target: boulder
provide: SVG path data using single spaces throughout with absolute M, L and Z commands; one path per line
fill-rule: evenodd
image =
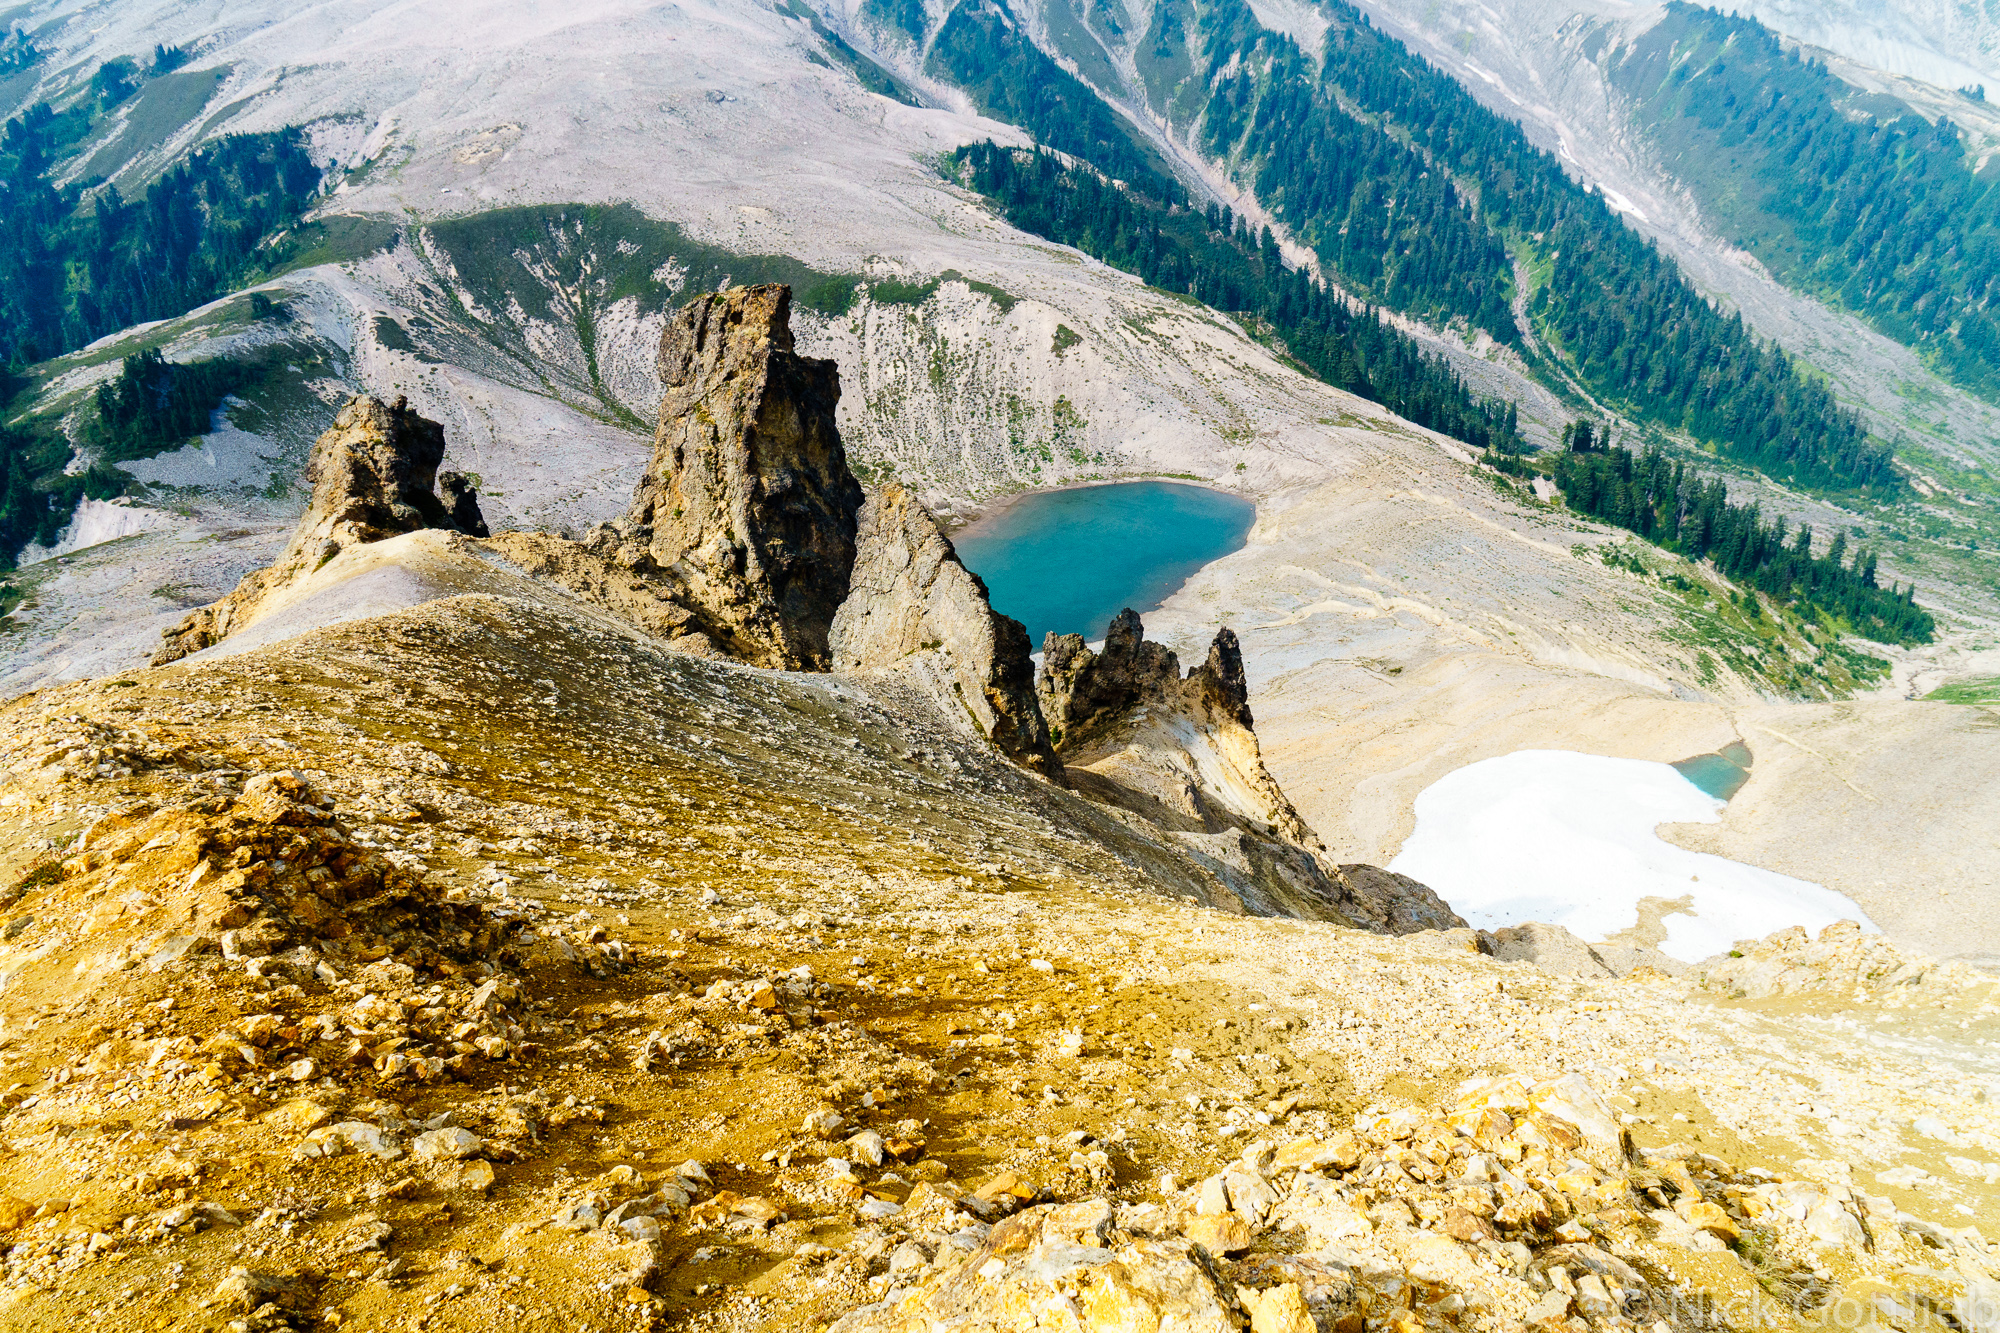
M 489 531 L 477 501 L 477 492 L 470 480 L 458 471 L 449 471 L 438 474 L 437 490 L 444 503 L 451 527 L 470 536 L 485 538 L 489 536 Z
M 1563 927 L 1539 922 L 1528 922 L 1480 934 L 1484 951 L 1502 961 L 1528 961 L 1544 971 L 1559 975 L 1607 977 L 1612 975 L 1611 969 L 1591 946 L 1580 937 Z
M 445 473 L 445 499 L 436 492 L 445 443 L 442 425 L 416 414 L 401 396 L 391 405 L 371 396 L 353 397 L 315 444 L 305 472 L 312 496 L 284 552 L 272 566 L 249 575 L 224 599 L 191 612 L 163 635 L 166 642 L 153 659 L 160 666 L 208 647 L 251 622 L 273 597 L 316 572 L 346 549 L 420 529 L 437 528 L 483 537 L 487 530 L 473 488 L 460 473 Z
M 833 619 L 828 639 L 836 671 L 891 669 L 906 673 L 951 715 L 965 717 L 1015 762 L 1060 782 L 1063 768 L 1054 751 L 1037 697 L 1028 636 L 1020 622 L 993 611 L 984 582 L 966 568 L 928 510 L 906 488 L 892 483 L 868 495 L 859 513 L 855 558 L 848 596 Z
M 1069 1215 L 1100 1216 L 1110 1211 L 1075 1205 L 1035 1207 L 993 1227 L 981 1244 L 960 1262 L 911 1271 L 909 1285 L 894 1288 L 883 1301 L 850 1312 L 831 1325 L 831 1333 L 921 1333 L 940 1328 L 982 1329 L 997 1333 L 1029 1333 L 1050 1328 L 1175 1331 L 1179 1333 L 1236 1333 L 1240 1326 L 1230 1293 L 1217 1281 L 1211 1258 L 1186 1240 L 1133 1239 L 1112 1246 L 1098 1228 L 1074 1226 Z M 1248 1235 L 1231 1233 L 1215 1241 L 1228 1250 L 1249 1244 Z M 1248 1232 L 1239 1220 L 1229 1217 L 1237 1232 Z
M 1529 961 L 1544 971 L 1559 975 L 1621 978 L 1645 966 L 1667 976 L 1686 974 L 1689 966 L 1651 947 L 1614 943 L 1590 944 L 1564 927 L 1538 922 L 1529 922 L 1480 933 L 1482 951 L 1502 961 Z
M 775 283 L 704 294 L 681 309 L 663 333 L 658 363 L 665 388 L 653 456 L 637 488 L 623 529 L 679 587 L 679 599 L 709 637 L 730 655 L 758 667 L 824 670 L 831 659 L 828 636 L 835 613 L 847 598 L 862 491 L 849 469 L 835 421 L 840 382 L 834 362 L 797 356 L 789 326 L 790 288 Z
M 1435 891 L 1415 879 L 1368 864 L 1350 863 L 1337 866 L 1334 877 L 1342 892 L 1340 906 L 1348 916 L 1367 921 L 1368 928 L 1384 934 L 1405 935 L 1427 930 L 1463 929 L 1468 925 Z

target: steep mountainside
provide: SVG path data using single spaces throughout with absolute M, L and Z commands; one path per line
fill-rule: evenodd
M 1987 419 L 1898 348 L 1740 266 L 1747 314 L 1712 306 L 1700 209 L 1673 190 L 1686 267 L 1622 227 L 1638 205 L 1589 156 L 1616 142 L 1637 179 L 1666 179 L 1615 117 L 1587 23 L 1529 43 L 1600 97 L 1572 150 L 1494 116 L 1343 6 L 778 0 L 320 0 L 29 0 L 0 49 L 0 101 L 49 107 L 0 142 L 34 262 L 177 260 L 179 314 L 109 333 L 76 314 L 9 379 L 1 517 L 29 544 L 0 599 L 0 1328 L 837 1330 L 841 1333 L 1690 1333 L 2000 1331 L 2000 982 L 1995 708 L 1905 697 L 2000 674 L 1996 597 L 1962 532 L 1980 440 L 1890 441 L 1901 388 L 1955 431 Z M 1755 764 L 1726 813 L 1659 836 L 1813 878 L 1879 923 L 1782 932 L 1693 964 L 1658 953 L 1669 897 L 1603 941 L 1531 922 L 1480 932 L 1431 887 L 1387 871 L 1424 789 L 1477 759 L 1542 747 L 1666 761 L 1751 747 Z M 1096 645 L 1052 633 L 1040 657 L 951 544 L 954 523 L 1023 488 L 1151 475 L 1237 490 L 1258 506 L 1247 544 Z M 1630 478 L 1576 477 L 1566 506 L 1511 451 L 1560 440 L 1579 414 L 1649 440 L 1647 505 L 1693 461 L 1769 507 L 1746 520 L 1709 484 L 1687 522 L 1730 548 L 1700 563 L 1583 516 L 1638 522 Z M 306 152 L 321 182 L 303 201 L 238 162 L 239 217 L 176 163 L 231 132 Z M 1842 397 L 1800 373 L 1823 350 L 1797 331 L 1835 330 L 1841 375 L 1878 353 L 1908 381 Z M 1935 640 L 1888 622 L 1876 582 L 1924 578 Z M 1851 537 L 1817 553 L 1760 514 Z M 1865 601 L 1905 647 L 1857 641 Z
M 1674 257 L 1705 296 L 1742 312 L 1752 328 L 1774 339 L 1826 377 L 1841 401 L 1859 411 L 1878 436 L 1892 441 L 1918 492 L 1912 504 L 1886 508 L 1808 510 L 1799 496 L 1739 474 L 1730 477 L 1734 492 L 1827 534 L 1837 525 L 1883 533 L 1902 570 L 1929 587 L 1992 587 L 1996 512 L 1990 442 L 2000 438 L 2000 410 L 1940 377 L 1917 354 L 1861 322 L 1784 287 L 1709 214 L 1606 71 L 1609 56 L 1643 40 L 1665 13 L 1664 7 L 1509 0 L 1504 6 L 1369 2 L 1362 7 L 1381 28 L 1400 37 L 1496 112 L 1518 122 L 1532 141 L 1554 153 L 1633 225 Z M 1821 50 L 1815 54 L 1858 91 L 1894 97 L 1895 114 L 1914 106 L 1926 116 L 1952 115 L 1981 143 L 1991 142 L 1996 129 L 1985 107 L 1945 89 L 1863 67 Z M 1320 22 L 1309 12 L 1267 7 L 1266 22 L 1316 41 Z

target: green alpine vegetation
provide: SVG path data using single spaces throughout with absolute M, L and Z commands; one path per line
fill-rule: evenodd
M 268 368 L 256 364 L 222 359 L 183 364 L 167 362 L 156 348 L 123 358 L 118 376 L 98 387 L 77 432 L 96 458 L 90 467 L 75 476 L 62 472 L 72 455 L 71 443 L 54 421 L 43 419 L 0 429 L 0 571 L 12 569 L 23 548 L 32 543 L 52 546 L 82 498 L 107 499 L 126 493 L 132 478 L 110 464 L 152 456 L 177 447 L 209 430 L 211 417 L 227 396 L 258 380 Z
M 1880 331 L 1918 350 L 1941 374 L 2000 402 L 2000 172 L 1974 172 L 1959 131 L 1947 118 L 1931 123 L 1898 102 L 1852 88 L 1815 60 L 1802 59 L 1759 22 L 1673 0 L 1664 18 L 1609 64 L 1612 82 L 1634 99 L 1634 121 L 1663 148 L 1665 159 L 1727 236 L 1759 258 L 1782 282 L 1866 317 Z
M 920 106 L 921 102 L 913 91 L 883 67 L 857 50 L 837 33 L 827 28 L 815 10 L 801 0 L 783 0 L 780 10 L 805 22 L 823 44 L 826 50 L 868 90 L 910 106 Z
M 89 95 L 61 109 L 40 102 L 7 123 L 0 135 L 0 364 L 17 370 L 68 352 L 134 324 L 177 316 L 232 290 L 287 257 L 280 236 L 293 229 L 317 193 L 320 175 L 298 130 L 227 137 L 204 145 L 166 170 L 132 201 L 98 181 L 57 185 L 58 169 L 99 126 L 105 112 L 132 97 L 148 77 L 168 73 L 186 61 L 184 50 L 160 46 L 146 71 L 130 60 L 107 62 L 89 80 Z M 151 455 L 205 430 L 214 407 L 251 373 L 224 362 L 177 367 L 151 351 L 126 359 L 118 378 L 100 388 L 78 431 L 98 460 L 78 474 L 68 475 L 71 441 L 49 421 L 19 422 L 0 431 L 0 568 L 9 568 L 28 543 L 52 544 L 82 497 L 107 499 L 125 492 L 131 479 L 108 463 Z M 32 60 L 32 46 L 23 39 L 8 43 L 9 59 Z M 9 378 L 6 397 L 12 398 L 25 381 Z
M 956 151 L 950 163 L 973 188 L 993 201 L 1006 219 L 1023 230 L 1075 247 L 1158 288 L 1188 295 L 1217 309 L 1247 315 L 1268 325 L 1288 356 L 1326 382 L 1384 404 L 1407 419 L 1475 445 L 1512 453 L 1522 448 L 1513 404 L 1474 398 L 1451 368 L 1364 307 L 1358 308 L 1304 272 L 1287 268 L 1269 230 L 1254 230 L 1222 208 L 1190 209 L 1178 188 L 1167 183 L 1171 201 L 1153 199 L 1110 181 L 1085 164 L 1066 164 L 1047 151 L 1027 153 L 983 142 Z
M 1401 310 L 1466 321 L 1506 344 L 1527 345 L 1508 305 L 1519 294 L 1532 330 L 1594 394 L 1645 422 L 1678 431 L 1777 477 L 1831 489 L 1889 493 L 1899 488 L 1887 448 L 1776 346 L 1751 334 L 1739 316 L 1714 308 L 1654 246 L 1625 225 L 1599 195 L 1568 177 L 1555 157 L 1532 146 L 1518 126 L 1483 107 L 1451 79 L 1379 31 L 1346 0 L 1328 0 L 1319 9 L 1332 20 L 1317 68 L 1288 37 L 1262 29 L 1243 0 L 1162 0 L 1137 53 L 1149 100 L 1180 126 L 1197 128 L 1201 149 L 1229 166 L 1345 286 Z M 1514 261 L 1547 279 L 1517 293 Z
M 1695 560 L 1711 559 L 1723 575 L 1785 604 L 1825 615 L 1846 631 L 1880 642 L 1908 645 L 1930 643 L 1936 630 L 1932 616 L 1914 603 L 1914 587 L 1880 587 L 1876 580 L 1877 558 L 1873 553 L 1850 548 L 1845 532 L 1837 534 L 1823 553 L 1815 557 L 1810 524 L 1789 533 L 1785 518 L 1763 519 L 1757 506 L 1732 504 L 1720 479 L 1703 477 L 1655 447 L 1639 453 L 1607 443 L 1589 421 L 1573 423 L 1565 432 L 1563 450 L 1553 458 L 1554 479 L 1570 509 L 1632 531 L 1655 544 Z
M 81 432 L 106 462 L 148 457 L 180 445 L 208 431 L 212 414 L 227 396 L 255 378 L 255 370 L 246 363 L 222 359 L 184 364 L 168 363 L 156 348 L 123 359 L 120 376 L 98 387 L 94 399 L 95 415 Z
M 88 194 L 76 185 L 57 187 L 49 178 L 65 153 L 89 129 L 87 113 L 38 104 L 8 123 L 0 142 L 0 360 L 15 367 L 47 359 L 139 322 L 175 316 L 234 289 L 268 253 L 259 253 L 272 234 L 294 225 L 317 191 L 319 176 L 298 130 L 227 137 L 204 146 L 168 170 L 138 199 L 127 203 L 108 185 Z
M 106 500 L 124 493 L 130 477 L 101 463 L 73 476 L 62 471 L 71 456 L 70 444 L 60 433 L 0 425 L 0 573 L 14 569 L 21 550 L 31 543 L 53 546 L 83 498 Z

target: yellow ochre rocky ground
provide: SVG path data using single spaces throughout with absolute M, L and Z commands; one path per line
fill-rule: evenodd
M 1580 982 L 1466 951 L 1464 932 L 1382 937 L 1323 923 L 1243 916 L 1118 815 L 1037 779 L 894 697 L 892 682 L 774 673 L 681 656 L 552 605 L 471 593 L 244 653 L 46 690 L 0 707 L 0 1103 L 0 1327 L 84 1329 L 1250 1329 L 1252 1333 L 1785 1328 L 1994 1329 L 2000 1204 L 1996 997 L 1988 974 L 1921 962 L 1859 935 L 1772 939 L 1688 976 Z

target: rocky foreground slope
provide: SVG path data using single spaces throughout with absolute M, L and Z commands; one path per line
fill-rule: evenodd
M 758 464 L 761 414 L 746 407 L 720 439 L 734 526 L 669 562 L 632 521 L 573 541 L 543 533 L 477 538 L 455 519 L 350 543 L 269 581 L 215 643 L 166 666 L 28 695 L 0 708 L 0 1082 L 0 1327 L 1248 1329 L 1254 1333 L 1813 1326 L 1993 1329 L 2000 1143 L 1994 979 L 1960 965 L 1937 968 L 1849 930 L 1749 945 L 1686 976 L 1569 977 L 1494 956 L 1420 885 L 1323 858 L 1258 758 L 1247 692 L 1225 636 L 1189 675 L 1131 619 L 1102 653 L 1060 643 L 1031 691 L 1024 646 L 918 507 L 878 491 L 858 513 L 842 600 L 807 599 L 838 672 L 773 670 L 732 659 L 720 618 L 741 606 L 757 654 L 811 639 L 770 623 L 769 581 L 713 599 L 791 497 L 841 493 L 831 448 L 805 485 Z M 357 404 L 320 456 L 367 460 L 333 510 L 403 474 L 394 409 Z M 667 495 L 683 421 L 662 412 Z M 772 314 L 742 335 L 778 343 Z
M 506 597 L 465 596 L 216 662 L 52 690 L 6 709 L 0 877 L 15 886 L 5 940 L 4 1325 L 12 1327 L 468 1327 L 952 1327 L 1288 1328 L 1786 1327 L 1848 1316 L 1885 1328 L 1992 1327 L 1967 1300 L 1990 1290 L 2000 1138 L 1973 1033 L 1995 1031 L 1991 981 L 1911 966 L 1874 942 L 1775 943 L 1715 978 L 1575 981 L 1476 954 L 1442 932 L 1393 937 L 1200 906 L 1074 798 L 857 688 L 670 656 L 600 626 Z

